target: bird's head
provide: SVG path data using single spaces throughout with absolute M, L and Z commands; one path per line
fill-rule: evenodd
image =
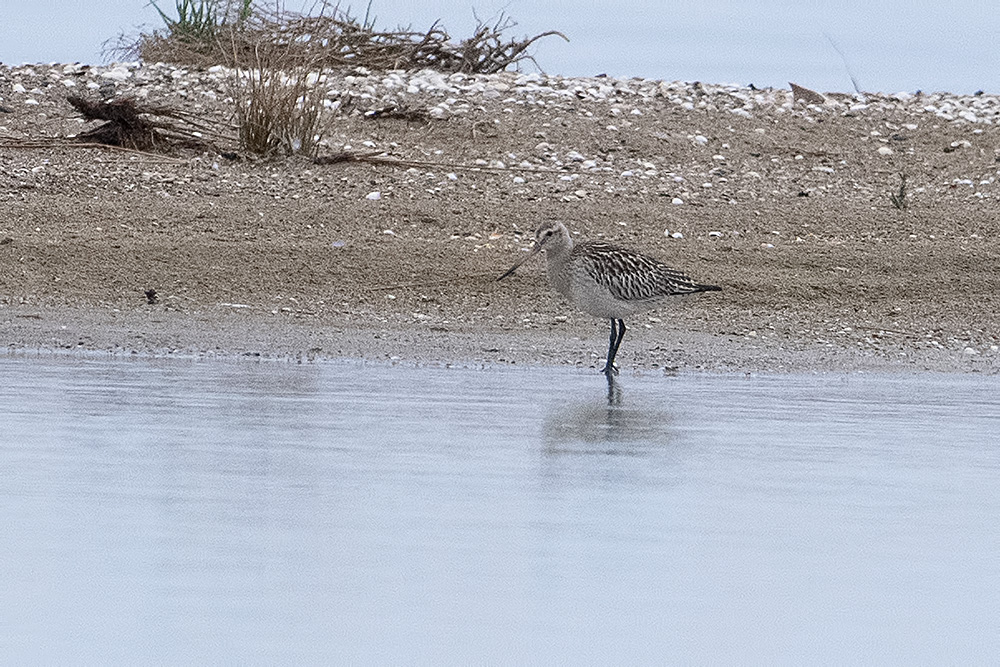
M 547 221 L 538 227 L 535 234 L 535 241 L 528 254 L 519 260 L 507 271 L 496 280 L 500 281 L 510 275 L 518 268 L 540 252 L 544 250 L 568 249 L 572 247 L 572 241 L 568 231 L 564 224 L 558 221 Z

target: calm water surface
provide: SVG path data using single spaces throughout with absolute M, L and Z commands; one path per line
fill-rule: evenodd
M 610 401 L 602 376 L 570 369 L 464 370 L 333 364 L 98 360 L 0 357 L 0 654 L 14 663 L 482 663 L 816 662 L 986 662 L 1000 652 L 1000 379 L 971 376 L 625 376 Z

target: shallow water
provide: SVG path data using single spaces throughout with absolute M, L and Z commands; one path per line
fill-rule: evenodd
M 1000 616 L 1000 380 L 969 375 L 663 376 L 622 377 L 611 402 L 602 376 L 570 369 L 464 370 L 362 365 L 1 357 L 0 486 L 0 653 L 11 662 L 81 663 L 218 662 L 282 663 L 659 662 L 984 662 L 1000 650 L 995 620 Z

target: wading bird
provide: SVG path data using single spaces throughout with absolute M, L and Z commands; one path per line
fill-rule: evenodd
M 702 292 L 722 290 L 719 286 L 696 283 L 683 272 L 673 269 L 650 257 L 605 242 L 586 242 L 574 243 L 565 225 L 557 220 L 543 223 L 537 230 L 532 250 L 496 280 L 502 280 L 541 251 L 546 255 L 548 276 L 553 287 L 578 309 L 591 315 L 611 320 L 611 332 L 606 364 L 602 370 L 609 378 L 615 371 L 614 361 L 626 330 L 624 318 L 658 307 L 668 298 Z

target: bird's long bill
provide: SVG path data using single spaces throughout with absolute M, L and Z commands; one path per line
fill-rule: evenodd
M 536 242 L 529 253 L 519 260 L 508 270 L 496 279 L 498 281 L 502 280 L 515 272 L 516 269 L 540 252 L 541 248 L 540 244 Z

